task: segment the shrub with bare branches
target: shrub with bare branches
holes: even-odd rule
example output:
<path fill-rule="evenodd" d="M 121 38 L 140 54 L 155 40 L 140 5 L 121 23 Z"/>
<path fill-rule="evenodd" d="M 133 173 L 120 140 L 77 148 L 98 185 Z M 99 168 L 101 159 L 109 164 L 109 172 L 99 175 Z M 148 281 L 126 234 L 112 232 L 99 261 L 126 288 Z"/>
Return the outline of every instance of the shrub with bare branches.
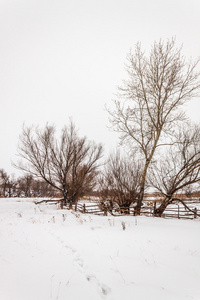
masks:
<path fill-rule="evenodd" d="M 133 159 L 121 156 L 119 152 L 115 154 L 110 156 L 105 166 L 100 178 L 100 204 L 102 208 L 112 211 L 112 209 L 118 207 L 123 212 L 129 212 L 129 208 L 131 204 L 137 201 L 138 194 L 139 190 L 140 175 L 140 170 L 139 166 Z"/>

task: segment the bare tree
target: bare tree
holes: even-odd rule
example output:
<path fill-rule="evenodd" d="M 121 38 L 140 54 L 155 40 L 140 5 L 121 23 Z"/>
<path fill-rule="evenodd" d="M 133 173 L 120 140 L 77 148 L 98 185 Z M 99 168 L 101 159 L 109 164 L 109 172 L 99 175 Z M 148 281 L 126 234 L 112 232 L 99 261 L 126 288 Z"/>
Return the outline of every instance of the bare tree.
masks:
<path fill-rule="evenodd" d="M 16 192 L 16 189 L 17 183 L 15 179 L 14 175 L 8 175 L 6 171 L 4 169 L 0 169 L 0 181 L 1 193 L 3 197 L 10 197 L 15 196 Z"/>
<path fill-rule="evenodd" d="M 176 192 L 182 192 L 191 193 L 192 189 L 196 188 L 200 181 L 200 130 L 199 126 L 190 126 L 186 129 L 180 129 L 179 134 L 177 134 L 177 143 L 170 147 L 167 152 L 168 152 L 153 168 L 150 173 L 149 179 L 153 187 L 163 195 L 163 200 L 160 206 L 155 210 L 155 215 L 161 216 L 164 211 L 169 204 L 173 202 Z"/>
<path fill-rule="evenodd" d="M 86 137 L 80 138 L 74 124 L 71 122 L 69 126 L 65 126 L 62 131 L 59 141 L 56 137 L 55 128 L 47 124 L 44 129 L 24 127 L 20 138 L 19 155 L 23 160 L 17 163 L 15 166 L 20 169 L 37 178 L 40 178 L 59 191 L 63 196 L 64 200 L 63 204 L 70 203 L 74 200 L 74 196 L 79 197 L 81 192 L 87 187 L 88 189 L 93 186 L 94 176 L 98 166 L 98 162 L 102 155 L 102 146 L 88 141 Z"/>
<path fill-rule="evenodd" d="M 106 203 L 110 210 L 117 205 L 122 211 L 129 212 L 129 208 L 131 204 L 137 201 L 138 194 L 139 190 L 140 176 L 140 168 L 138 164 L 132 159 L 126 157 L 122 157 L 118 151 L 116 154 L 110 155 L 107 163 L 104 168 L 104 169 L 100 178 L 100 205 L 104 205 Z"/>
<path fill-rule="evenodd" d="M 196 96 L 200 86 L 199 73 L 195 70 L 199 61 L 186 63 L 185 59 L 181 55 L 181 49 L 176 49 L 175 40 L 173 39 L 164 43 L 161 39 L 158 43 L 155 42 L 148 57 L 144 54 L 139 43 L 136 46 L 135 53 L 130 52 L 127 57 L 128 62 L 127 66 L 128 80 L 124 81 L 123 86 L 119 87 L 119 100 L 114 101 L 115 106 L 115 110 L 109 110 L 111 124 L 116 131 L 120 132 L 122 142 L 128 142 L 131 150 L 136 152 L 143 162 L 139 196 L 137 206 L 137 213 L 139 214 L 143 199 L 146 181 L 147 171 L 151 163 L 156 150 L 159 146 L 166 143 L 165 138 L 173 133 L 175 124 L 184 120 L 184 115 L 180 110 L 183 104 L 187 101 Z"/>

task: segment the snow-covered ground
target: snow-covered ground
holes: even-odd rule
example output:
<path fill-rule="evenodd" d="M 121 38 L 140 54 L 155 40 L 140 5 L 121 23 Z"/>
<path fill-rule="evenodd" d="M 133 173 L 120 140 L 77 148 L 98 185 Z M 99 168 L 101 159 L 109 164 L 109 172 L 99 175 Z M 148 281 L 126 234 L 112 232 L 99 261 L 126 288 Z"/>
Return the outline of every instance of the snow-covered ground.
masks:
<path fill-rule="evenodd" d="M 0 199 L 0 300 L 96 300 L 100 299 L 113 300 L 158 300 L 179 300 L 200 299 L 200 219 L 192 220 L 164 219 L 156 218 L 125 216 L 121 217 L 85 215 L 78 214 L 68 210 L 58 210 L 56 206 L 43 204 L 36 206 L 31 199 Z"/>

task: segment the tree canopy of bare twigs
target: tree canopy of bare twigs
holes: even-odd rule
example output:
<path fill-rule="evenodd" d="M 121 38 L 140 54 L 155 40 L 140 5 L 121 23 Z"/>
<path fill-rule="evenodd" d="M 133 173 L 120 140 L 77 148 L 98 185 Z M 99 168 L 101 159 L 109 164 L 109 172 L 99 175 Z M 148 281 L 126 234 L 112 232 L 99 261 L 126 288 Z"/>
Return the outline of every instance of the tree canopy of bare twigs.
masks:
<path fill-rule="evenodd" d="M 130 52 L 127 57 L 128 62 L 126 67 L 128 78 L 119 89 L 118 100 L 114 101 L 115 110 L 108 110 L 110 115 L 110 121 L 114 129 L 120 133 L 122 142 L 128 142 L 131 151 L 137 153 L 143 162 L 142 172 L 140 184 L 140 192 L 136 209 L 139 214 L 143 199 L 147 172 L 157 148 L 161 145 L 165 143 L 165 137 L 174 134 L 174 129 L 176 124 L 184 120 L 184 114 L 180 109 L 186 102 L 197 95 L 200 87 L 199 74 L 197 67 L 199 60 L 195 62 L 186 62 L 185 58 L 181 56 L 181 48 L 177 49 L 175 43 L 175 39 L 170 39 L 166 43 L 161 40 L 159 42 L 155 42 L 148 57 L 143 51 L 139 42 L 136 46 L 134 53 Z"/>
<path fill-rule="evenodd" d="M 107 203 L 112 210 L 112 207 L 117 205 L 120 208 L 124 210 L 129 209 L 131 203 L 136 203 L 139 190 L 140 174 L 140 168 L 138 164 L 132 159 L 128 158 L 124 156 L 122 157 L 118 151 L 116 154 L 112 154 L 105 165 L 104 169 L 100 178 L 100 183 L 99 181 L 100 189 L 100 195 L 101 203 Z"/>
<path fill-rule="evenodd" d="M 156 213 L 157 215 L 161 216 L 165 209 L 171 201 L 175 193 L 192 191 L 193 188 L 200 183 L 200 126 L 189 126 L 186 128 L 180 128 L 179 132 L 176 137 L 176 143 L 169 148 L 166 155 L 160 159 L 156 166 L 154 165 L 150 173 L 149 179 L 153 187 L 163 195 L 164 199 L 161 204 L 159 208 L 157 208 Z"/>
<path fill-rule="evenodd" d="M 47 124 L 43 129 L 36 127 L 24 127 L 20 137 L 19 150 L 19 155 L 22 160 L 14 165 L 19 169 L 38 178 L 41 178 L 53 187 L 61 192 L 64 198 L 64 204 L 75 202 L 84 192 L 93 189 L 95 182 L 95 178 L 99 164 L 98 163 L 102 155 L 103 150 L 102 146 L 88 141 L 86 137 L 80 138 L 73 122 L 70 122 L 69 126 L 65 126 L 62 130 L 60 139 L 56 138 L 55 127 Z"/>

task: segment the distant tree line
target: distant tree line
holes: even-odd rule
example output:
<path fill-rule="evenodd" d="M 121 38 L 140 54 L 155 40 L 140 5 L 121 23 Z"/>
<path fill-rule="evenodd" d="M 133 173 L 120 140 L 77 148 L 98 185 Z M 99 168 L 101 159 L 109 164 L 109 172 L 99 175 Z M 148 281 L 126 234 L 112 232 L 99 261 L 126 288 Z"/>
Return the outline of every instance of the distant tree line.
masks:
<path fill-rule="evenodd" d="M 36 179 L 34 179 L 32 175 L 25 175 L 18 178 L 15 178 L 12 174 L 11 176 L 7 174 L 7 173 L 4 169 L 0 169 L 0 197 L 50 197 L 54 197 L 59 196 L 58 192 L 48 184 L 46 182 Z"/>
<path fill-rule="evenodd" d="M 67 205 L 71 207 L 83 196 L 97 190 L 102 206 L 107 205 L 112 209 L 113 205 L 129 209 L 130 205 L 135 205 L 135 215 L 140 213 L 146 191 L 151 190 L 159 193 L 162 197 L 162 202 L 155 212 L 160 217 L 168 205 L 173 202 L 175 194 L 180 192 L 189 194 L 199 188 L 200 178 L 200 126 L 189 121 L 183 110 L 185 104 L 193 98 L 198 96 L 200 85 L 198 65 L 199 61 L 187 61 L 181 54 L 181 48 L 176 48 L 175 38 L 165 42 L 161 40 L 153 44 L 150 52 L 147 56 L 139 43 L 135 46 L 135 51 L 128 54 L 126 67 L 127 78 L 118 89 L 118 98 L 114 102 L 114 109 L 108 109 L 112 129 L 120 133 L 120 143 L 125 150 L 123 156 L 118 150 L 105 161 L 102 160 L 103 146 L 90 141 L 85 137 L 80 137 L 75 125 L 72 121 L 62 129 L 61 136 L 57 137 L 55 127 L 48 124 L 42 129 L 37 127 L 24 127 L 20 137 L 19 154 L 21 160 L 14 165 L 35 180 L 49 187 L 49 193 L 62 195 L 62 206 Z"/>

